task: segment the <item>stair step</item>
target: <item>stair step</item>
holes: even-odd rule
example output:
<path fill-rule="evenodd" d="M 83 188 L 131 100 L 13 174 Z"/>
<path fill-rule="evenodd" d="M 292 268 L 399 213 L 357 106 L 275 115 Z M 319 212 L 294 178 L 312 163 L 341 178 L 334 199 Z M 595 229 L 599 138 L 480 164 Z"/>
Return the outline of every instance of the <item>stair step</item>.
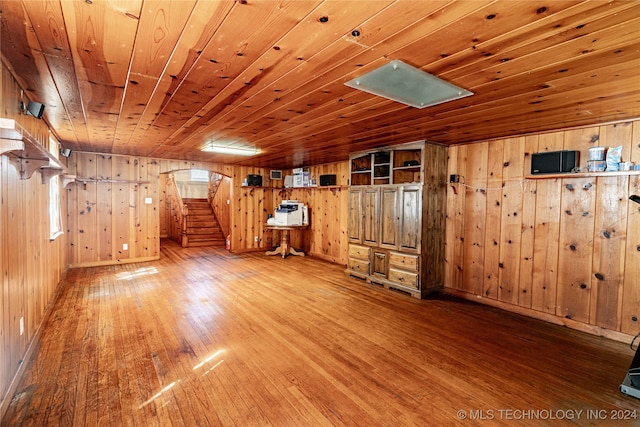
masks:
<path fill-rule="evenodd" d="M 209 212 L 208 214 L 191 214 L 191 213 L 186 217 L 189 218 L 197 220 L 205 220 L 209 219 L 210 220 L 214 218 L 214 216 L 213 212 Z"/>
<path fill-rule="evenodd" d="M 207 235 L 187 235 L 189 242 L 194 241 L 204 241 L 221 242 L 225 243 L 225 239 L 221 236 Z"/>
<path fill-rule="evenodd" d="M 187 228 L 220 228 L 220 224 L 219 224 L 215 221 L 187 221 Z"/>
<path fill-rule="evenodd" d="M 213 214 L 213 211 L 211 207 L 200 208 L 196 208 L 189 206 L 188 205 L 188 209 L 189 215 L 205 215 L 209 214 L 209 215 Z"/>
<path fill-rule="evenodd" d="M 226 239 L 219 224 L 216 219 L 212 209 L 207 199 L 182 199 L 188 209 L 189 213 L 187 217 L 187 239 L 189 247 L 202 246 L 224 246 Z"/>
<path fill-rule="evenodd" d="M 204 241 L 189 241 L 188 246 L 189 247 L 193 247 L 214 246 L 221 246 L 221 247 L 225 245 L 224 242 L 210 241 L 206 240 Z"/>
<path fill-rule="evenodd" d="M 187 225 L 193 224 L 197 224 L 199 226 L 206 226 L 207 224 L 212 225 L 216 225 L 217 223 L 214 216 L 212 214 L 211 216 L 205 217 L 199 217 L 195 218 L 187 217 Z"/>
<path fill-rule="evenodd" d="M 192 235 L 205 235 L 222 236 L 222 230 L 219 228 L 201 228 L 189 229 L 188 227 L 187 231 L 187 235 L 191 236 Z"/>

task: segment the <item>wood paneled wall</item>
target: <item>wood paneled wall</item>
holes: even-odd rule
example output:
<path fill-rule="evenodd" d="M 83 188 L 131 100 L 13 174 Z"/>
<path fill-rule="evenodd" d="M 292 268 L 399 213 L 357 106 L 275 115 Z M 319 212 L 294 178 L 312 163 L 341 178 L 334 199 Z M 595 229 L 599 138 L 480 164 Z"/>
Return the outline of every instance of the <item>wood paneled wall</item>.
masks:
<path fill-rule="evenodd" d="M 231 230 L 231 210 L 230 206 L 231 200 L 231 193 L 232 179 L 226 176 L 222 176 L 216 192 L 211 201 L 211 205 L 214 211 L 216 217 L 225 237 L 229 235 Z"/>
<path fill-rule="evenodd" d="M 78 152 L 73 152 L 68 161 L 69 171 L 77 177 L 77 182 L 68 186 L 68 212 L 69 262 L 72 267 L 81 267 L 157 259 L 159 255 L 159 241 L 161 233 L 166 233 L 168 223 L 164 221 L 162 231 L 159 223 L 161 216 L 167 221 L 166 204 L 166 192 L 160 181 L 161 174 L 188 169 L 205 169 L 227 174 L 231 173 L 231 167 L 215 163 L 159 159 L 131 156 Z M 148 198 L 152 199 L 150 205 L 144 202 Z M 128 249 L 123 249 L 123 244 L 128 244 Z"/>
<path fill-rule="evenodd" d="M 292 246 L 314 256 L 346 265 L 347 259 L 347 238 L 346 234 L 347 220 L 347 207 L 348 161 L 328 164 L 309 166 L 310 178 L 318 180 L 321 174 L 335 174 L 337 182 L 334 188 L 291 188 L 283 189 L 283 181 L 269 181 L 269 170 L 256 168 L 240 167 L 236 168 L 233 176 L 232 199 L 232 251 L 237 252 L 252 250 L 264 250 L 278 244 L 279 236 L 272 231 L 264 228 L 268 214 L 272 214 L 282 200 L 297 200 L 306 204 L 309 208 L 310 226 L 307 230 L 290 234 Z M 263 187 L 242 187 L 242 182 L 248 174 L 259 174 L 263 176 Z M 283 174 L 291 174 L 291 170 L 283 171 Z M 254 242 L 257 235 L 259 242 Z"/>
<path fill-rule="evenodd" d="M 159 238 L 171 238 L 171 233 L 172 220 L 171 211 L 171 201 L 169 196 L 167 187 L 168 183 L 168 174 L 161 174 L 159 181 L 159 204 L 158 202 L 159 210 Z"/>
<path fill-rule="evenodd" d="M 79 181 L 68 186 L 68 215 L 69 261 L 72 266 L 87 266 L 126 261 L 141 261 L 159 258 L 159 184 L 160 162 L 155 159 L 142 158 L 104 154 L 73 152 L 69 159 L 68 164 L 70 172 L 86 182 Z M 146 198 L 152 199 L 150 204 L 145 203 Z"/>
<path fill-rule="evenodd" d="M 580 150 L 580 166 L 586 170 L 589 148 L 595 146 L 623 146 L 622 160 L 640 163 L 640 121 L 634 121 L 449 147 L 449 174 L 461 175 L 461 184 L 449 184 L 447 210 L 446 286 L 455 293 L 508 309 L 591 332 L 613 336 L 617 333 L 636 335 L 640 329 L 640 205 L 628 200 L 629 194 L 640 194 L 640 175 L 529 179 L 531 153 L 541 151 Z"/>
<path fill-rule="evenodd" d="M 49 221 L 49 186 L 43 183 L 39 172 L 34 173 L 30 179 L 22 180 L 18 171 L 5 154 L 0 159 L 0 270 L 1 274 L 0 307 L 0 415 L 4 412 L 15 386 L 14 380 L 20 376 L 25 358 L 50 306 L 53 302 L 67 263 L 66 253 L 66 235 L 62 235 L 50 242 Z M 45 122 L 19 113 L 20 89 L 3 65 L 0 69 L 2 83 L 0 91 L 0 117 L 14 119 L 45 147 L 49 146 L 48 129 Z M 65 195 L 62 191 L 63 225 L 66 212 Z M 24 334 L 20 334 L 20 318 L 24 321 Z"/>

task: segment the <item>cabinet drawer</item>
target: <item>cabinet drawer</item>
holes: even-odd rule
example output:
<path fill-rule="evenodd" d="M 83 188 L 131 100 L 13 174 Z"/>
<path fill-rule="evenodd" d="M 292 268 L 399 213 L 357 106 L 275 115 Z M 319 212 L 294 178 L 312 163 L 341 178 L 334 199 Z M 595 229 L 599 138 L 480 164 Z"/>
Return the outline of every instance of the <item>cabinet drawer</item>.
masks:
<path fill-rule="evenodd" d="M 388 278 L 389 280 L 403 285 L 409 287 L 416 289 L 420 288 L 419 287 L 418 274 L 396 269 L 394 268 L 390 268 Z"/>
<path fill-rule="evenodd" d="M 419 257 L 415 255 L 404 254 L 395 252 L 390 252 L 389 257 L 389 263 L 391 267 L 396 267 L 412 271 L 418 271 Z"/>
<path fill-rule="evenodd" d="M 368 260 L 366 261 L 361 260 L 352 258 L 349 258 L 348 263 L 348 265 L 349 269 L 353 270 L 353 271 L 368 275 L 369 273 L 369 265 L 370 265 Z"/>
<path fill-rule="evenodd" d="M 364 260 L 368 260 L 370 255 L 370 248 L 365 246 L 356 245 L 350 244 L 348 250 L 348 254 L 349 258 L 354 258 Z"/>

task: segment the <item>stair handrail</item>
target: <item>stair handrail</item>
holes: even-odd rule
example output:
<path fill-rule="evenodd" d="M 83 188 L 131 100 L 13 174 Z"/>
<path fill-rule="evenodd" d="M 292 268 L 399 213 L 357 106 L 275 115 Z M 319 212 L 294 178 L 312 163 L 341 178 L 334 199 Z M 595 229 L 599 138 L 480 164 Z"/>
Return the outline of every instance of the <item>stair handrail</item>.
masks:
<path fill-rule="evenodd" d="M 207 198 L 210 204 L 212 202 L 217 191 L 220 183 L 222 179 L 222 175 L 218 173 L 214 172 L 212 172 L 210 176 L 209 182 L 208 185 L 208 193 Z"/>
<path fill-rule="evenodd" d="M 173 174 L 169 175 L 168 195 L 171 202 L 171 209 L 174 219 L 180 228 L 180 240 L 182 244 L 187 237 L 187 229 L 188 207 L 183 201 Z"/>

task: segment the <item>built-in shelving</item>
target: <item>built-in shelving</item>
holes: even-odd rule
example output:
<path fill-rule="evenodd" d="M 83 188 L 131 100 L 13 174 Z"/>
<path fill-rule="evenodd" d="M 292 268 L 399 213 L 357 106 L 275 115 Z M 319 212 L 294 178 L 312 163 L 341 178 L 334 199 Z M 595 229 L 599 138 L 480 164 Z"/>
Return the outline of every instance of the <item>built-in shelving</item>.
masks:
<path fill-rule="evenodd" d="M 423 181 L 422 172 L 422 148 L 413 144 L 406 144 L 401 147 L 392 148 L 359 154 L 352 155 L 351 159 L 350 184 L 358 186 L 361 185 L 380 185 L 397 184 L 420 183 Z"/>
<path fill-rule="evenodd" d="M 149 184 L 151 181 L 139 180 L 124 180 L 120 179 L 98 178 L 85 178 L 73 176 L 70 176 L 70 179 L 76 182 L 85 184 L 90 183 L 104 183 L 127 184 Z"/>
<path fill-rule="evenodd" d="M 538 174 L 534 174 L 525 176 L 526 179 L 544 179 L 567 178 L 573 178 L 596 177 L 625 176 L 632 175 L 640 175 L 640 171 L 634 171 L 623 171 L 601 172 L 572 173 L 560 173 Z"/>
<path fill-rule="evenodd" d="M 0 118 L 0 155 L 8 155 L 20 173 L 21 179 L 29 179 L 35 171 L 40 171 L 43 183 L 47 183 L 52 176 L 68 174 L 68 170 L 63 164 L 46 149 L 27 131 L 14 120 L 6 118 Z"/>
<path fill-rule="evenodd" d="M 279 190 L 277 191 L 284 190 L 328 190 L 343 189 L 350 188 L 347 186 L 334 185 L 336 186 L 317 186 L 295 187 L 275 187 L 253 186 L 241 186 L 241 188 L 246 189 L 264 189 Z"/>

